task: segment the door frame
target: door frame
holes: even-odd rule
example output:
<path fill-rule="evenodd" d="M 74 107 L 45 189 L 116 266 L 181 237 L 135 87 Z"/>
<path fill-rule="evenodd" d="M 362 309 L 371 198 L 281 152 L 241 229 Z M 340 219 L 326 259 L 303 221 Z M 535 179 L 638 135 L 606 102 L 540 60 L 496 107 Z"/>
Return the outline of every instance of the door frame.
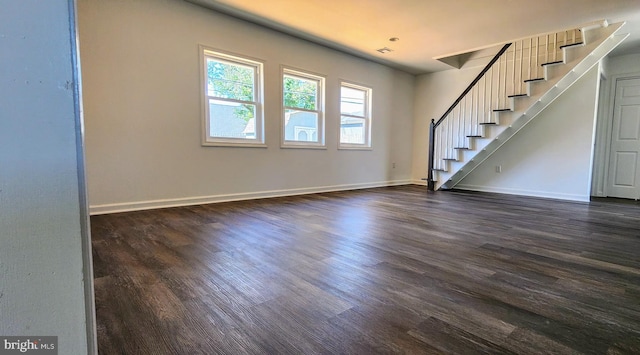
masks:
<path fill-rule="evenodd" d="M 613 122 L 615 106 L 616 88 L 619 80 L 636 79 L 640 79 L 640 71 L 613 75 L 609 78 L 603 75 L 600 77 L 604 84 L 606 80 L 605 90 L 601 92 L 599 98 L 602 110 L 599 111 L 597 123 L 594 155 L 594 160 L 591 196 L 605 197 L 608 196 L 607 185 L 609 177 L 609 168 L 613 129 Z"/>

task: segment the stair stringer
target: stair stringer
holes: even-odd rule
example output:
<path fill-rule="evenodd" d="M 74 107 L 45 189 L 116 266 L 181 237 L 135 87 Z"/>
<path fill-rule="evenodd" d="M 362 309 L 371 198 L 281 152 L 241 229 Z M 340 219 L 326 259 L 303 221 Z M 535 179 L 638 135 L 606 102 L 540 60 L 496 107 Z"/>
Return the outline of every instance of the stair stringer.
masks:
<path fill-rule="evenodd" d="M 459 161 L 450 161 L 448 171 L 437 171 L 435 189 L 451 189 L 462 180 L 540 113 L 603 58 L 622 42 L 629 34 L 615 35 L 625 23 L 621 22 L 604 27 L 592 29 L 584 33 L 586 45 L 563 48 L 564 56 L 564 64 L 545 66 L 545 76 L 547 80 L 528 83 L 529 96 L 511 98 L 513 111 L 495 112 L 498 125 L 484 126 L 484 137 L 474 138 L 471 144 L 472 149 L 458 151 Z"/>

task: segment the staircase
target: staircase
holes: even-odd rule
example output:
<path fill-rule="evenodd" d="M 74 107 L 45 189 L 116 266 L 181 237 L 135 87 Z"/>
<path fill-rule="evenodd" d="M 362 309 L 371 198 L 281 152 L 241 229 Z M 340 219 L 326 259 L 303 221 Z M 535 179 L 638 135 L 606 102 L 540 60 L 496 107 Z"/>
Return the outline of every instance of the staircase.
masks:
<path fill-rule="evenodd" d="M 596 64 L 629 35 L 616 35 L 624 23 L 608 24 L 604 21 L 597 24 L 569 30 L 540 35 L 506 44 L 463 92 L 438 121 L 432 120 L 430 131 L 428 186 L 431 190 L 452 188 L 486 159 Z"/>

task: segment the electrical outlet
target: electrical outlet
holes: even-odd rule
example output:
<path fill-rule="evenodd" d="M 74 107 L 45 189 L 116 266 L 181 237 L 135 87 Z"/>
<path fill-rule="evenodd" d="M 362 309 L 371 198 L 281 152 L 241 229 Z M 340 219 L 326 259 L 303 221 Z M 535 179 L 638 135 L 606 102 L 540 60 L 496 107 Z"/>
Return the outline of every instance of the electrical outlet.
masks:
<path fill-rule="evenodd" d="M 501 173 L 502 171 L 502 167 L 501 165 L 497 165 L 496 167 L 495 165 L 495 172 L 497 173 Z"/>

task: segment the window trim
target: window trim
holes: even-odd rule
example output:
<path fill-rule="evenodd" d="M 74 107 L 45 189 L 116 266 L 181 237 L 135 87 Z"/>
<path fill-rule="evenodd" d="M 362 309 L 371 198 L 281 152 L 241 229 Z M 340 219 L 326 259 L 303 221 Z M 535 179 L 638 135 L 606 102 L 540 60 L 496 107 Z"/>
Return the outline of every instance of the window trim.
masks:
<path fill-rule="evenodd" d="M 252 147 L 266 148 L 264 110 L 264 62 L 258 59 L 242 55 L 231 53 L 208 47 L 203 45 L 199 45 L 200 68 L 201 108 L 201 146 Z M 217 98 L 209 96 L 208 87 L 208 80 L 207 59 L 209 58 L 216 59 L 221 61 L 240 65 L 253 67 L 255 71 L 254 80 L 254 101 L 250 102 L 255 106 L 255 127 L 256 137 L 253 139 L 225 137 L 214 137 L 210 136 L 209 100 L 214 99 L 232 102 L 239 102 L 239 100 Z"/>
<path fill-rule="evenodd" d="M 280 97 L 281 115 L 280 120 L 281 130 L 281 148 L 323 149 L 326 149 L 325 106 L 325 98 L 326 76 L 299 69 L 286 66 L 281 66 L 280 81 Z M 297 77 L 306 80 L 316 81 L 318 84 L 316 110 L 310 110 L 293 107 L 284 106 L 284 80 L 285 76 Z M 317 134 L 318 142 L 300 141 L 285 140 L 286 131 L 285 114 L 287 109 L 293 109 L 302 111 L 315 113 L 318 115 L 317 122 L 318 131 Z"/>
<path fill-rule="evenodd" d="M 340 84 L 340 101 L 338 125 L 338 150 L 373 150 L 372 145 L 371 133 L 372 131 L 372 96 L 373 88 L 371 87 L 343 80 Z M 365 143 L 361 144 L 357 143 L 342 143 L 341 139 L 342 133 L 341 129 L 343 116 L 364 119 L 365 121 L 365 131 L 364 135 L 365 139 Z M 342 113 L 342 96 L 341 92 L 343 87 L 349 88 L 362 91 L 365 93 L 365 111 L 363 116 L 350 115 Z"/>

